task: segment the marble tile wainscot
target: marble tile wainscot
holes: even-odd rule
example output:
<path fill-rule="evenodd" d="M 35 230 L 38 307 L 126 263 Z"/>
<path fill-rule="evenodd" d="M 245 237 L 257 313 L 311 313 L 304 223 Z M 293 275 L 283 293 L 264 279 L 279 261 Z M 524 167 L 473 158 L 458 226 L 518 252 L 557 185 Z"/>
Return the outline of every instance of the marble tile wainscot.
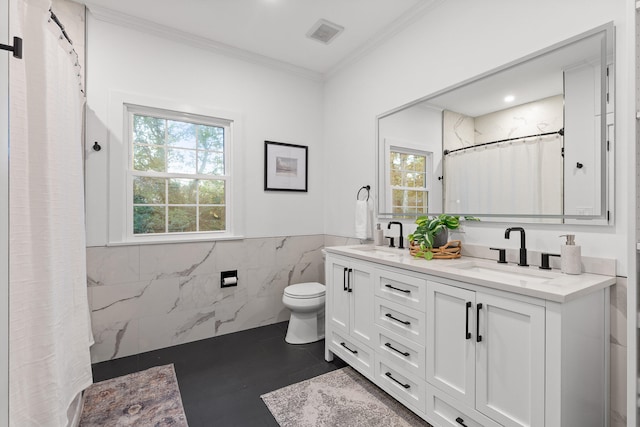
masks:
<path fill-rule="evenodd" d="M 87 248 L 87 272 L 92 326 L 95 342 L 91 349 L 92 363 L 113 359 L 287 320 L 290 312 L 282 304 L 283 289 L 290 284 L 309 281 L 324 281 L 322 251 L 325 243 L 325 235 L 301 236 L 260 238 L 227 241 Z M 220 271 L 238 270 L 238 286 L 221 289 L 220 284 Z"/>

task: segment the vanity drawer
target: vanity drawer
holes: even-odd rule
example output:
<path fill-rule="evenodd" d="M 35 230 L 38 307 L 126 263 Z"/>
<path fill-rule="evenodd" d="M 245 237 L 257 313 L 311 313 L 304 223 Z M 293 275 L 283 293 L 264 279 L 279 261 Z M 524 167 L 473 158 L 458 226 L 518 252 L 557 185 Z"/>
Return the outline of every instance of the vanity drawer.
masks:
<path fill-rule="evenodd" d="M 420 415 L 424 416 L 426 407 L 425 403 L 426 395 L 426 382 L 396 368 L 391 364 L 377 357 L 375 368 L 375 383 L 381 388 L 410 409 Z"/>
<path fill-rule="evenodd" d="M 426 357 L 425 347 L 398 335 L 376 324 L 376 336 L 375 340 L 376 346 L 376 353 L 382 358 L 395 366 L 404 370 L 411 374 L 422 379 L 426 379 L 425 371 Z"/>
<path fill-rule="evenodd" d="M 375 289 L 376 295 L 387 299 L 421 311 L 425 311 L 426 291 L 426 279 L 420 278 L 383 269 L 378 270 L 379 275 L 376 279 L 376 285 Z"/>
<path fill-rule="evenodd" d="M 374 371 L 374 360 L 373 351 L 369 348 L 352 339 L 345 338 L 343 335 L 332 331 L 330 337 L 329 349 L 335 354 L 364 375 L 372 378 Z"/>
<path fill-rule="evenodd" d="M 427 418 L 440 427 L 459 427 L 463 426 L 470 427 L 500 427 L 500 425 L 476 411 L 465 406 L 459 401 L 452 398 L 445 393 L 427 383 L 426 390 L 426 410 Z"/>
<path fill-rule="evenodd" d="M 423 346 L 425 345 L 425 313 L 379 297 L 375 297 L 375 308 L 374 315 L 376 324 L 414 342 Z"/>

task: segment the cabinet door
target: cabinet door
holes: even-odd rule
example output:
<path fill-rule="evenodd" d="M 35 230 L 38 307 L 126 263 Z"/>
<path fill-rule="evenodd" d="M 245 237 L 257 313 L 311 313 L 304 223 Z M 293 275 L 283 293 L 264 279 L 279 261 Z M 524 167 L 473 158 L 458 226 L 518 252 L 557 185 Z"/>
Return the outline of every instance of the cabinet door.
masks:
<path fill-rule="evenodd" d="M 332 328 L 340 331 L 344 334 L 349 334 L 349 294 L 347 288 L 347 278 L 349 267 L 348 263 L 338 259 L 327 257 L 327 288 L 326 297 L 327 301 L 326 306 L 326 321 L 328 325 L 328 329 Z"/>
<path fill-rule="evenodd" d="M 476 296 L 476 307 L 479 313 L 479 325 L 480 341 L 476 343 L 477 370 L 476 375 L 476 409 L 506 427 L 523 426 L 544 426 L 545 335 L 545 312 L 544 307 L 478 292 Z"/>
<path fill-rule="evenodd" d="M 349 316 L 350 335 L 368 345 L 373 345 L 374 331 L 374 318 L 373 314 L 374 310 L 374 300 L 373 302 L 374 290 L 373 269 L 357 263 L 351 263 L 347 278 L 347 283 L 349 299 L 350 317 Z"/>
<path fill-rule="evenodd" d="M 475 292 L 434 282 L 428 281 L 427 286 L 427 381 L 458 400 L 464 402 L 470 407 L 475 407 L 475 377 L 476 371 L 475 362 L 475 341 L 476 337 L 475 322 Z"/>

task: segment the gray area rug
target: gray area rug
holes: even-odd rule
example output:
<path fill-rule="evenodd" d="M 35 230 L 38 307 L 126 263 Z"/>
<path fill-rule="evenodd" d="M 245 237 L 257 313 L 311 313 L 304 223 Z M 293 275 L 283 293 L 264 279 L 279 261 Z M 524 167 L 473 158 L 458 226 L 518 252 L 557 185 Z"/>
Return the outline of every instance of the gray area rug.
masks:
<path fill-rule="evenodd" d="M 354 427 L 361 426 L 366 427 L 383 426 L 387 427 L 430 426 L 427 422 L 417 416 L 350 367 L 346 367 L 266 394 L 261 397 L 281 427 L 345 426 Z"/>
<path fill-rule="evenodd" d="M 85 398 L 83 410 L 79 426 L 83 427 L 126 426 L 161 426 L 184 427 L 188 426 L 174 369 L 172 364 L 170 364 L 96 383 L 89 387 L 85 392 Z"/>

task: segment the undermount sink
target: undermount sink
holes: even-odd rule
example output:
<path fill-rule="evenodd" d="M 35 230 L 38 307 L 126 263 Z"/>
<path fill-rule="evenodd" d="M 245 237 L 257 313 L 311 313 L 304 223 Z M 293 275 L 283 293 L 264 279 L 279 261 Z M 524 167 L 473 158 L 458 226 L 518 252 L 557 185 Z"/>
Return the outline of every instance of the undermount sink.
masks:
<path fill-rule="evenodd" d="M 452 265 L 452 268 L 462 270 L 487 279 L 502 282 L 512 282 L 524 284 L 529 283 L 544 283 L 559 277 L 559 273 L 519 266 L 496 264 L 494 265 L 482 262 L 470 261 Z"/>
<path fill-rule="evenodd" d="M 382 246 L 361 245 L 363 246 L 352 247 L 353 250 L 365 253 L 373 256 L 385 258 L 400 258 L 405 254 L 405 250 L 396 248 L 393 248 Z"/>

